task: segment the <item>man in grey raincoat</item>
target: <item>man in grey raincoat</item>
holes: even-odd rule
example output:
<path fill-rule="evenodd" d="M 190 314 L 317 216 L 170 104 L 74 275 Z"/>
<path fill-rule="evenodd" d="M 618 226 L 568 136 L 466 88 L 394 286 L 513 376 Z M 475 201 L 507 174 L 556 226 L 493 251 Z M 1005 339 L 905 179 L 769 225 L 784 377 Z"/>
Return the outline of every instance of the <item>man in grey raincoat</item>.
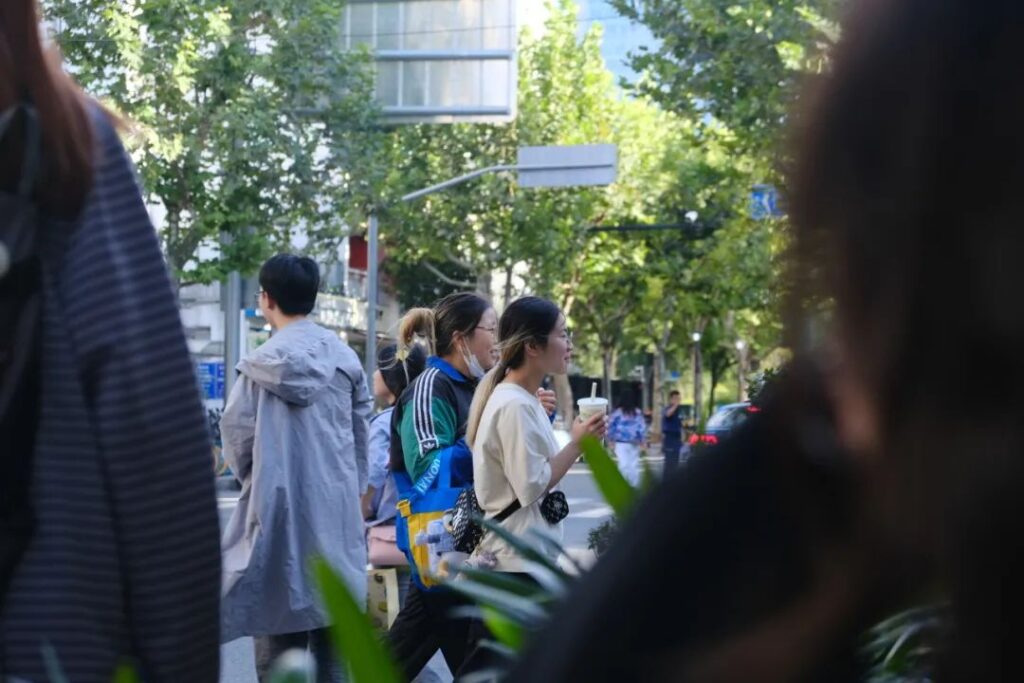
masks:
<path fill-rule="evenodd" d="M 306 319 L 315 304 L 320 274 L 312 259 L 280 254 L 269 260 L 260 271 L 260 308 L 276 333 L 238 365 L 240 376 L 232 389 L 220 424 L 225 458 L 243 487 L 238 505 L 223 534 L 224 568 L 222 642 L 249 635 L 255 636 L 256 666 L 260 681 L 266 681 L 272 661 L 289 647 L 310 648 L 317 661 L 319 682 L 344 681 L 344 668 L 332 660 L 325 628 L 329 623 L 310 572 L 310 559 L 322 555 L 341 575 L 357 599 L 366 593 L 366 555 L 360 497 L 367 487 L 367 447 L 368 419 L 372 406 L 361 364 L 356 354 L 333 333 Z"/>

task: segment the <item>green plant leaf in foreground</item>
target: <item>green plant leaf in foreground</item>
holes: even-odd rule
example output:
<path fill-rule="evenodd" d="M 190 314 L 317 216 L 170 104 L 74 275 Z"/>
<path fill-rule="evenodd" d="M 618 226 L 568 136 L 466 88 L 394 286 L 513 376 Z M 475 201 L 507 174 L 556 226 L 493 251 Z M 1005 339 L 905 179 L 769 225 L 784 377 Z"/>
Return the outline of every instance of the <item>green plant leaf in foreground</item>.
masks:
<path fill-rule="evenodd" d="M 596 438 L 588 435 L 581 440 L 580 445 L 593 475 L 598 488 L 607 503 L 613 510 L 620 520 L 625 519 L 639 497 L 637 492 L 622 475 L 612 457 Z"/>
<path fill-rule="evenodd" d="M 519 577 L 503 572 L 479 569 L 466 565 L 459 568 L 460 576 L 470 579 L 478 583 L 498 589 L 517 596 L 536 599 L 542 597 L 545 593 L 541 587 Z"/>
<path fill-rule="evenodd" d="M 899 681 L 912 681 L 929 680 L 938 666 L 938 654 L 943 643 L 949 642 L 951 635 L 951 619 L 948 605 L 942 602 L 920 606 L 901 612 L 881 622 L 869 630 L 861 650 L 865 660 L 871 664 L 866 680 L 872 683 L 895 683 Z"/>
<path fill-rule="evenodd" d="M 510 532 L 498 523 L 491 519 L 482 518 L 478 521 L 485 529 L 495 534 L 505 542 L 523 558 L 547 567 L 551 571 L 559 575 L 566 581 L 572 580 L 558 565 L 556 560 L 551 558 L 542 546 L 527 539 L 521 538 Z"/>
<path fill-rule="evenodd" d="M 582 575 L 585 571 L 583 567 L 562 544 L 559 540 L 552 535 L 549 531 L 536 527 L 532 527 L 526 531 L 526 540 L 538 543 L 555 557 L 564 558 L 569 566 L 568 574 Z"/>
<path fill-rule="evenodd" d="M 488 606 L 482 606 L 482 613 L 484 622 L 498 642 L 517 652 L 521 650 L 524 641 L 523 628 L 500 612 Z"/>
<path fill-rule="evenodd" d="M 532 599 L 518 596 L 497 588 L 467 579 L 460 579 L 445 584 L 451 589 L 473 600 L 482 607 L 487 607 L 497 610 L 507 618 L 523 625 L 540 624 L 547 616 L 547 612 Z"/>
<path fill-rule="evenodd" d="M 273 664 L 270 676 L 270 683 L 307 683 L 313 679 L 316 663 L 311 653 L 305 650 L 291 649 L 281 654 Z"/>
<path fill-rule="evenodd" d="M 659 480 L 649 462 L 645 457 L 641 461 L 641 472 L 640 491 L 645 495 L 653 491 L 659 482 Z"/>
<path fill-rule="evenodd" d="M 115 671 L 113 683 L 140 683 L 140 679 L 135 667 L 127 663 L 121 663 Z"/>
<path fill-rule="evenodd" d="M 68 683 L 68 679 L 64 673 L 57 656 L 55 648 L 51 644 L 47 643 L 41 647 L 41 652 L 48 679 L 50 683 Z"/>
<path fill-rule="evenodd" d="M 353 683 L 400 683 L 401 679 L 396 664 L 377 634 L 365 612 L 352 596 L 347 587 L 325 560 L 318 558 L 314 562 L 313 569 L 327 610 L 332 622 L 330 633 L 336 656 L 347 662 L 351 670 Z"/>

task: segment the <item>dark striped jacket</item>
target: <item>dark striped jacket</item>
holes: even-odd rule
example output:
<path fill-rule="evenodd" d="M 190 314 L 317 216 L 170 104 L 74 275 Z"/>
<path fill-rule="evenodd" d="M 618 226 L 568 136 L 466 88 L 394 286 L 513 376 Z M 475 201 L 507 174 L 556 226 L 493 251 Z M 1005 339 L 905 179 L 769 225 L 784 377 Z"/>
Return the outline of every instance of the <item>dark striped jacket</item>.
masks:
<path fill-rule="evenodd" d="M 118 661 L 131 659 L 145 682 L 210 683 L 217 681 L 220 573 L 219 535 L 208 434 L 168 275 L 130 163 L 111 125 L 98 111 L 94 117 L 97 141 L 96 175 L 90 198 L 74 230 L 47 225 L 47 262 L 60 264 L 48 283 L 44 338 L 43 403 L 34 467 L 33 494 L 38 530 L 12 584 L 0 622 L 0 663 L 9 677 L 48 682 L 41 653 L 49 645 L 72 683 L 108 682 Z M 66 246 L 59 237 L 71 233 Z"/>

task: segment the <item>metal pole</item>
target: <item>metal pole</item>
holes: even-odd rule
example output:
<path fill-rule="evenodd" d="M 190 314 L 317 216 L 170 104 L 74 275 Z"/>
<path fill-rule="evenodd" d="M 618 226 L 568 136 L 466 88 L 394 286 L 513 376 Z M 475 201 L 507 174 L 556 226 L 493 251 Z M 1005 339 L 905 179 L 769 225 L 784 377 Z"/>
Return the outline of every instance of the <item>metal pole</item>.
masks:
<path fill-rule="evenodd" d="M 240 361 L 241 349 L 241 327 L 240 323 L 241 301 L 241 277 L 239 271 L 231 271 L 227 277 L 224 309 L 225 321 L 224 353 L 225 363 L 225 399 L 229 396 L 236 377 L 236 367 Z"/>
<path fill-rule="evenodd" d="M 747 350 L 744 342 L 738 341 L 736 344 L 738 355 L 738 396 L 737 400 L 741 402 L 746 400 L 747 390 L 746 371 L 747 373 Z"/>
<path fill-rule="evenodd" d="M 703 414 L 702 367 L 702 352 L 699 339 L 694 343 L 694 389 L 695 419 L 698 430 L 701 426 L 701 422 Z"/>
<path fill-rule="evenodd" d="M 485 167 L 417 191 L 402 196 L 400 200 L 404 202 L 411 201 L 446 189 L 487 174 L 505 171 L 544 171 L 600 169 L 605 168 L 605 164 L 582 163 L 577 164 L 508 164 Z"/>
<path fill-rule="evenodd" d="M 377 322 L 378 300 L 378 219 L 375 211 L 371 211 L 369 218 L 368 235 L 367 239 L 368 247 L 367 280 L 367 327 L 366 356 L 365 361 L 367 378 L 371 377 L 376 368 L 377 354 Z"/>

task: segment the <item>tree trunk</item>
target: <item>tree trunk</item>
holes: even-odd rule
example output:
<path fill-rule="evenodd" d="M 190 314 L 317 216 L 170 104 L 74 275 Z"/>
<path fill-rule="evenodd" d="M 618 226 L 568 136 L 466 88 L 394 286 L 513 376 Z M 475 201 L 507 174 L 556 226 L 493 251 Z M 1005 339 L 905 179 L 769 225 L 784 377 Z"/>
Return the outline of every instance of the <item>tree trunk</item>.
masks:
<path fill-rule="evenodd" d="M 702 384 L 703 380 L 702 371 L 702 352 L 699 342 L 694 344 L 694 418 L 698 429 L 702 428 L 702 403 L 703 397 Z"/>
<path fill-rule="evenodd" d="M 167 269 L 171 282 L 172 291 L 174 294 L 176 303 L 180 305 L 182 284 L 179 272 L 175 267 L 171 266 Z"/>
<path fill-rule="evenodd" d="M 720 378 L 718 368 L 715 363 L 711 363 L 710 369 L 711 383 L 709 394 L 708 409 L 706 414 L 710 417 L 714 413 L 715 407 L 715 396 L 718 383 Z"/>
<path fill-rule="evenodd" d="M 748 358 L 747 347 L 738 349 L 737 389 L 737 401 L 742 402 L 746 400 L 747 396 L 747 384 Z"/>
<path fill-rule="evenodd" d="M 491 280 L 491 272 L 482 272 L 477 274 L 476 280 L 477 282 L 477 292 L 489 301 L 492 299 Z"/>
<path fill-rule="evenodd" d="M 612 400 L 612 392 L 611 377 L 614 349 L 602 348 L 602 355 L 603 379 L 603 395 L 609 402 L 609 406 L 611 406 Z"/>
<path fill-rule="evenodd" d="M 507 308 L 512 299 L 512 286 L 513 264 L 508 264 L 505 270 L 504 299 L 504 308 Z"/>
<path fill-rule="evenodd" d="M 558 411 L 563 421 L 564 427 L 569 430 L 575 415 L 575 409 L 573 392 L 567 375 L 562 374 L 552 376 L 554 390 L 556 392 L 558 407 Z"/>
<path fill-rule="evenodd" d="M 653 366 L 652 389 L 651 403 L 652 415 L 652 424 L 651 431 L 655 434 L 661 434 L 662 426 L 662 413 L 664 405 L 663 389 L 665 380 L 665 349 L 660 346 L 656 346 L 655 357 Z"/>
<path fill-rule="evenodd" d="M 687 397 L 691 397 L 691 385 L 693 377 L 693 368 L 692 366 L 693 356 L 692 352 L 689 359 L 690 363 L 681 364 L 680 378 L 678 388 L 681 393 L 680 403 L 687 401 Z"/>

